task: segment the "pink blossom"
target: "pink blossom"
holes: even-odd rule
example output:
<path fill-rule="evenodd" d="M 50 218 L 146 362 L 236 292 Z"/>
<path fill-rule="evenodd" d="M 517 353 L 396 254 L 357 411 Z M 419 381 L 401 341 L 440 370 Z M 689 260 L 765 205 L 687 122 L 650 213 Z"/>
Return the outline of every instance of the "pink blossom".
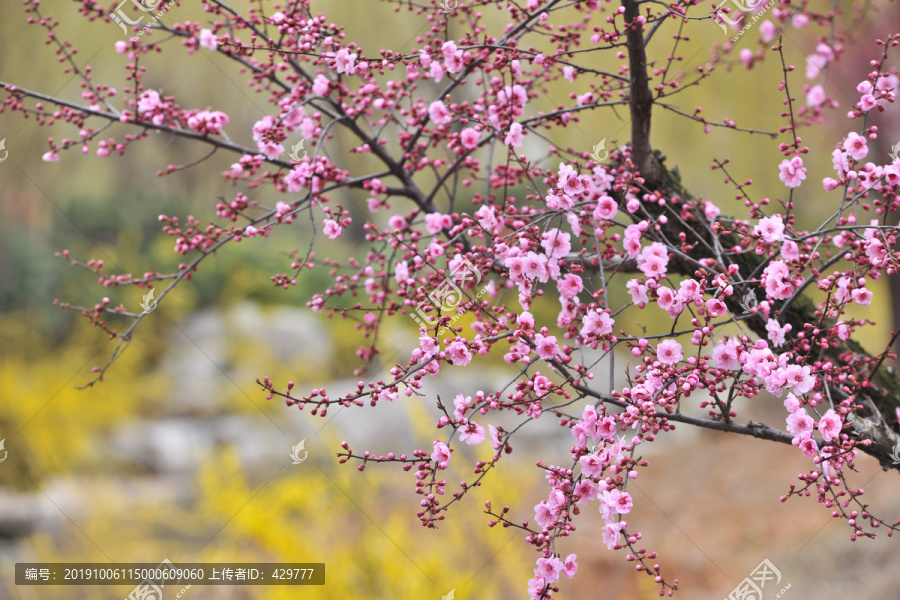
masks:
<path fill-rule="evenodd" d="M 600 312 L 593 310 L 589 310 L 582 320 L 583 326 L 580 332 L 582 336 L 592 335 L 600 336 L 607 335 L 613 331 L 614 321 L 606 311 Z"/>
<path fill-rule="evenodd" d="M 800 401 L 793 393 L 788 393 L 786 398 L 783 403 L 786 409 L 789 413 L 793 413 L 799 410 L 801 406 Z"/>
<path fill-rule="evenodd" d="M 573 273 L 569 273 L 557 281 L 557 287 L 560 294 L 563 298 L 575 298 L 583 289 L 583 283 L 581 277 Z"/>
<path fill-rule="evenodd" d="M 58 153 L 54 150 L 52 150 L 47 152 L 42 155 L 42 161 L 47 162 L 58 162 L 59 158 Z"/>
<path fill-rule="evenodd" d="M 824 43 L 821 42 L 817 44 L 815 49 L 817 53 L 823 57 L 828 61 L 834 60 L 835 56 L 833 48 Z"/>
<path fill-rule="evenodd" d="M 869 189 L 876 185 L 876 184 L 881 177 L 884 168 L 871 162 L 867 162 L 862 168 L 857 171 L 858 180 L 864 189 Z"/>
<path fill-rule="evenodd" d="M 816 378 L 811 373 L 811 369 L 809 365 L 800 366 L 798 365 L 790 365 L 785 370 L 785 376 L 788 385 L 792 387 L 795 394 L 805 394 L 812 390 L 816 382 Z"/>
<path fill-rule="evenodd" d="M 663 286 L 657 287 L 657 302 L 660 307 L 665 310 L 670 311 L 675 307 L 676 301 L 676 292 L 670 288 Z"/>
<path fill-rule="evenodd" d="M 229 117 L 224 113 L 220 111 L 205 111 L 200 111 L 188 118 L 188 126 L 195 131 L 202 134 L 212 133 L 219 134 L 223 126 L 229 123 Z"/>
<path fill-rule="evenodd" d="M 616 420 L 612 417 L 607 416 L 598 422 L 596 428 L 597 434 L 600 438 L 608 440 L 614 439 L 618 426 Z"/>
<path fill-rule="evenodd" d="M 447 352 L 451 363 L 457 366 L 466 366 L 471 362 L 472 356 L 464 342 L 456 341 L 451 344 L 448 349 Z"/>
<path fill-rule="evenodd" d="M 459 428 L 460 440 L 469 445 L 476 445 L 481 443 L 485 438 L 485 431 L 483 427 L 470 420 L 466 425 Z"/>
<path fill-rule="evenodd" d="M 582 468 L 582 474 L 586 477 L 599 477 L 602 475 L 604 464 L 598 455 L 594 454 L 590 454 L 579 457 L 579 463 Z"/>
<path fill-rule="evenodd" d="M 563 74 L 565 79 L 570 82 L 574 82 L 575 77 L 575 73 L 574 69 L 570 66 L 563 66 Z"/>
<path fill-rule="evenodd" d="M 790 277 L 789 269 L 784 261 L 779 260 L 775 260 L 770 262 L 764 270 L 762 278 L 768 297 L 775 300 L 789 298 L 795 289 L 793 281 Z"/>
<path fill-rule="evenodd" d="M 535 335 L 535 350 L 539 357 L 544 360 L 553 360 L 562 356 L 555 336 L 545 336 L 539 333 Z"/>
<path fill-rule="evenodd" d="M 574 487 L 574 493 L 578 498 L 576 502 L 577 504 L 582 505 L 588 504 L 597 497 L 597 487 L 595 483 L 589 479 L 583 479 Z"/>
<path fill-rule="evenodd" d="M 388 225 L 391 230 L 401 230 L 405 229 L 408 225 L 407 221 L 402 215 L 396 214 L 389 217 L 388 221 Z"/>
<path fill-rule="evenodd" d="M 784 344 L 786 339 L 786 333 L 791 332 L 792 327 L 789 323 L 782 326 L 776 320 L 769 318 L 766 327 L 768 338 L 773 344 L 773 346 L 778 347 Z"/>
<path fill-rule="evenodd" d="M 535 513 L 535 520 L 541 528 L 545 528 L 555 521 L 556 517 L 546 502 L 543 501 L 534 507 Z"/>
<path fill-rule="evenodd" d="M 572 579 L 577 570 L 578 565 L 576 561 L 577 557 L 576 554 L 569 554 L 565 559 L 564 563 L 563 572 L 569 579 Z"/>
<path fill-rule="evenodd" d="M 683 359 L 682 347 L 681 344 L 676 341 L 671 339 L 661 341 L 657 348 L 657 359 L 664 364 L 675 364 Z"/>
<path fill-rule="evenodd" d="M 512 86 L 505 86 L 498 94 L 498 103 L 504 106 L 510 106 L 516 109 L 522 109 L 528 101 L 527 92 L 523 86 L 516 84 Z M 522 114 L 522 110 L 514 110 L 512 114 Z"/>
<path fill-rule="evenodd" d="M 740 365 L 738 349 L 734 340 L 730 340 L 726 342 L 723 341 L 718 343 L 713 350 L 712 356 L 717 368 L 727 370 L 731 370 Z"/>
<path fill-rule="evenodd" d="M 716 205 L 709 201 L 705 201 L 703 206 L 704 210 L 704 215 L 708 221 L 714 221 L 721 211 Z"/>
<path fill-rule="evenodd" d="M 679 290 L 676 296 L 676 301 L 685 305 L 693 303 L 694 305 L 700 307 L 703 303 L 703 291 L 697 281 L 693 279 L 688 279 L 683 281 L 679 285 Z"/>
<path fill-rule="evenodd" d="M 806 62 L 807 63 L 806 74 L 806 79 L 814 79 L 821 73 L 821 69 L 825 67 L 828 61 L 827 58 L 819 54 L 814 54 L 807 57 Z"/>
<path fill-rule="evenodd" d="M 771 21 L 767 19 L 760 24 L 759 31 L 762 38 L 765 43 L 772 41 L 775 37 L 777 33 L 777 28 Z"/>
<path fill-rule="evenodd" d="M 809 23 L 809 19 L 805 14 L 800 13 L 793 15 L 791 22 L 792 26 L 798 29 L 805 28 Z"/>
<path fill-rule="evenodd" d="M 489 424 L 488 428 L 492 446 L 495 450 L 499 450 L 502 446 L 500 438 L 500 430 L 496 427 Z"/>
<path fill-rule="evenodd" d="M 868 306 L 871 304 L 871 300 L 873 296 L 873 293 L 864 287 L 852 290 L 851 294 L 855 302 L 861 306 Z"/>
<path fill-rule="evenodd" d="M 841 418 L 837 415 L 833 409 L 829 409 L 821 418 L 818 424 L 818 428 L 825 441 L 828 442 L 839 438 L 843 424 Z"/>
<path fill-rule="evenodd" d="M 668 255 L 661 256 L 649 250 L 653 245 L 662 246 L 655 241 L 652 245 L 644 248 L 639 256 L 637 261 L 639 269 L 649 278 L 658 279 L 664 277 L 667 271 Z"/>
<path fill-rule="evenodd" d="M 826 96 L 823 88 L 819 83 L 810 88 L 806 94 L 806 103 L 808 107 L 813 107 L 813 108 L 821 106 L 826 101 Z"/>
<path fill-rule="evenodd" d="M 543 592 L 547 585 L 542 577 L 536 576 L 528 581 L 528 592 L 532 600 L 537 600 L 545 594 Z"/>
<path fill-rule="evenodd" d="M 464 55 L 463 51 L 457 50 L 456 43 L 449 41 L 444 43 L 442 49 L 442 53 L 444 57 L 444 64 L 447 71 L 451 73 L 458 73 L 463 69 L 464 65 L 463 59 Z"/>
<path fill-rule="evenodd" d="M 480 137 L 479 133 L 473 128 L 465 128 L 460 133 L 460 142 L 463 147 L 470 150 L 473 150 L 477 148 Z"/>
<path fill-rule="evenodd" d="M 596 100 L 596 96 L 591 92 L 586 92 L 586 93 L 576 96 L 576 104 L 579 106 L 585 106 L 591 104 Z"/>
<path fill-rule="evenodd" d="M 646 285 L 642 284 L 636 279 L 632 279 L 627 282 L 626 287 L 634 303 L 639 305 L 643 305 L 649 302 L 649 300 L 647 292 L 648 290 Z"/>
<path fill-rule="evenodd" d="M 857 105 L 863 112 L 867 112 L 876 106 L 878 102 L 874 96 L 870 94 L 867 94 L 862 96 L 858 104 Z"/>
<path fill-rule="evenodd" d="M 138 100 L 137 109 L 139 114 L 150 112 L 163 107 L 163 103 L 161 102 L 159 94 L 154 90 L 147 90 L 140 95 Z"/>
<path fill-rule="evenodd" d="M 739 60 L 744 64 L 745 68 L 750 69 L 754 61 L 754 56 L 752 50 L 744 48 L 739 53 Z"/>
<path fill-rule="evenodd" d="M 610 220 L 614 218 L 618 210 L 618 205 L 610 196 L 601 196 L 593 213 L 593 217 L 598 220 L 601 219 Z"/>
<path fill-rule="evenodd" d="M 324 74 L 319 74 L 315 77 L 312 88 L 313 93 L 320 96 L 324 96 L 328 93 L 330 85 L 330 81 Z"/>
<path fill-rule="evenodd" d="M 542 235 L 542 240 L 541 245 L 550 258 L 561 258 L 567 256 L 571 249 L 570 234 L 562 232 L 558 229 L 554 228 L 549 230 Z"/>
<path fill-rule="evenodd" d="M 346 48 L 342 48 L 334 55 L 335 71 L 337 74 L 345 73 L 352 76 L 356 71 L 356 60 L 358 55 L 355 53 L 351 53 Z"/>
<path fill-rule="evenodd" d="M 535 570 L 535 574 L 543 578 L 546 583 L 552 583 L 558 581 L 560 573 L 564 566 L 561 560 L 557 557 L 553 557 L 549 558 L 541 558 L 537 560 L 537 567 Z"/>
<path fill-rule="evenodd" d="M 759 222 L 755 229 L 755 233 L 759 235 L 766 241 L 771 243 L 783 241 L 784 224 L 781 215 L 773 215 L 775 216 L 762 218 Z"/>
<path fill-rule="evenodd" d="M 800 255 L 798 246 L 794 241 L 788 240 L 783 243 L 780 252 L 783 257 L 788 260 L 794 260 L 798 259 Z"/>
<path fill-rule="evenodd" d="M 867 139 L 864 137 L 854 132 L 850 132 L 844 142 L 842 146 L 846 153 L 855 160 L 859 160 L 863 158 L 868 154 Z"/>
<path fill-rule="evenodd" d="M 285 181 L 288 191 L 292 193 L 302 191 L 306 186 L 308 182 L 308 176 L 312 175 L 312 168 L 310 164 L 306 162 L 295 165 L 292 169 L 285 177 Z"/>
<path fill-rule="evenodd" d="M 119 41 L 115 42 L 115 51 L 119 54 L 123 54 L 127 51 L 127 47 L 128 47 L 125 41 Z"/>
<path fill-rule="evenodd" d="M 457 421 L 461 421 L 466 415 L 466 411 L 469 410 L 469 403 L 472 402 L 472 396 L 464 396 L 461 394 L 457 394 L 453 401 L 453 415 Z"/>
<path fill-rule="evenodd" d="M 799 438 L 805 434 L 809 434 L 813 431 L 814 421 L 807 413 L 806 408 L 801 408 L 787 416 L 786 421 L 788 430 L 794 437 Z"/>
<path fill-rule="evenodd" d="M 441 468 L 445 468 L 449 462 L 451 455 L 449 448 L 445 443 L 435 440 L 433 443 L 433 447 L 434 451 L 431 455 L 431 459 L 439 464 Z"/>
<path fill-rule="evenodd" d="M 548 506 L 556 513 L 560 513 L 567 502 L 567 498 L 565 492 L 562 490 L 557 488 L 553 488 L 550 493 L 547 502 Z"/>
<path fill-rule="evenodd" d="M 545 200 L 547 207 L 553 210 L 566 210 L 572 208 L 574 205 L 574 200 L 565 194 L 561 196 L 551 191 L 547 193 Z"/>
<path fill-rule="evenodd" d="M 803 164 L 802 159 L 798 156 L 789 160 L 785 159 L 779 166 L 780 171 L 779 178 L 784 182 L 787 187 L 795 188 L 800 186 L 802 181 L 806 178 L 807 171 Z"/>
<path fill-rule="evenodd" d="M 608 548 L 611 549 L 616 545 L 621 535 L 621 530 L 622 528 L 620 523 L 608 523 L 604 528 L 602 536 L 603 542 L 606 543 Z"/>
<path fill-rule="evenodd" d="M 705 305 L 708 313 L 712 317 L 718 317 L 723 315 L 727 313 L 728 311 L 726 304 L 719 298 L 714 298 L 706 301 Z"/>
<path fill-rule="evenodd" d="M 427 335 L 422 335 L 419 339 L 420 343 L 419 347 L 425 355 L 432 356 L 438 353 L 439 348 L 435 340 Z"/>
<path fill-rule="evenodd" d="M 522 260 L 524 268 L 524 273 L 526 277 L 543 282 L 547 281 L 549 277 L 546 264 L 547 258 L 532 251 L 529 251 Z"/>
<path fill-rule="evenodd" d="M 799 446 L 804 456 L 811 458 L 817 456 L 817 446 L 814 440 L 811 437 L 807 436 L 800 439 Z"/>
<path fill-rule="evenodd" d="M 504 140 L 504 144 L 511 147 L 521 147 L 522 145 L 523 129 L 521 124 L 517 123 L 513 123 L 510 128 Z"/>
<path fill-rule="evenodd" d="M 832 153 L 832 163 L 839 177 L 845 176 L 849 171 L 849 160 L 847 155 L 839 149 L 835 149 Z"/>
<path fill-rule="evenodd" d="M 900 80 L 897 75 L 891 74 L 888 74 L 878 77 L 875 88 L 886 94 L 891 91 L 897 91 Z"/>
<path fill-rule="evenodd" d="M 343 231 L 340 225 L 335 221 L 331 219 L 324 219 L 324 233 L 331 239 L 335 239 L 341 237 Z"/>
<path fill-rule="evenodd" d="M 436 234 L 445 229 L 452 227 L 452 218 L 448 215 L 437 213 L 430 213 L 425 215 L 426 227 L 427 231 L 432 234 Z"/>
<path fill-rule="evenodd" d="M 453 118 L 451 113 L 442 101 L 435 101 L 430 104 L 428 111 L 429 116 L 436 124 L 440 125 L 452 122 Z"/>
<path fill-rule="evenodd" d="M 207 49 L 214 52 L 217 48 L 218 42 L 216 37 L 210 29 L 201 29 L 199 37 L 199 42 L 200 46 Z"/>
<path fill-rule="evenodd" d="M 603 500 L 610 508 L 619 514 L 627 514 L 632 510 L 633 504 L 632 498 L 628 493 L 622 492 L 617 488 L 613 488 L 612 490 L 603 494 Z"/>
<path fill-rule="evenodd" d="M 290 204 L 280 201 L 276 202 L 276 211 L 275 215 L 277 219 L 287 223 L 292 223 L 292 216 L 288 214 L 292 209 L 292 207 Z"/>

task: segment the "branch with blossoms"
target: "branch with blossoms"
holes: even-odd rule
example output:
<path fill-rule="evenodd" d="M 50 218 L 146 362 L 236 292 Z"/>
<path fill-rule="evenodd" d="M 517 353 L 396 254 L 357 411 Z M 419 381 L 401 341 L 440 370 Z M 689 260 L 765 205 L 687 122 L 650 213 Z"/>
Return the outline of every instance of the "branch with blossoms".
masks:
<path fill-rule="evenodd" d="M 630 515 L 634 503 L 627 486 L 650 466 L 640 450 L 681 423 L 795 446 L 811 463 L 782 499 L 816 490 L 819 501 L 848 523 L 851 539 L 900 526 L 874 514 L 846 479 L 861 451 L 893 469 L 892 451 L 900 442 L 900 379 L 885 367 L 898 333 L 880 354 L 868 354 L 852 337 L 875 323 L 847 316 L 853 306 L 869 306 L 874 296 L 868 281 L 898 274 L 897 229 L 887 218 L 900 211 L 900 162 L 863 162 L 879 133 L 870 116 L 892 109 L 898 88 L 897 69 L 888 64 L 900 34 L 874 43 L 882 50 L 857 88 L 859 101 L 848 113 L 852 130 L 830 152 L 835 176 L 824 179 L 826 217 L 807 230 L 795 212 L 795 198 L 808 192 L 807 161 L 829 159 L 803 145 L 801 133 L 840 105 L 825 92 L 826 71 L 844 52 L 835 14 L 813 14 L 804 3 L 778 6 L 760 26 L 756 51 L 745 48 L 732 60 L 732 42 L 713 50 L 710 64 L 691 76 L 678 69 L 680 43 L 709 20 L 691 1 L 602 3 L 597 0 L 460 3 L 454 8 L 389 1 L 430 23 L 411 51 L 365 49 L 303 0 L 291 0 L 274 12 L 261 0 L 244 14 L 217 0 L 202 0 L 206 21 L 144 22 L 137 2 L 131 8 L 132 36 L 115 44 L 130 82 L 121 95 L 77 60 L 74 46 L 57 40 L 55 20 L 32 0 L 24 3 L 31 22 L 45 29 L 65 70 L 82 80 L 81 100 L 59 98 L 2 81 L 3 109 L 78 132 L 50 143 L 43 160 L 56 163 L 72 147 L 114 160 L 156 130 L 206 149 L 199 159 L 158 170 L 161 177 L 198 167 L 219 151 L 236 157 L 222 179 L 239 189 L 232 200 L 217 202 L 211 220 L 160 214 L 162 229 L 184 261 L 175 272 L 110 273 L 102 261 L 60 254 L 76 268 L 89 270 L 107 290 L 168 282 L 158 302 L 203 268 L 207 258 L 240 242 L 259 243 L 304 216 L 312 225 L 305 249 L 291 252 L 272 284 L 290 293 L 304 270 L 327 268 L 332 282 L 307 303 L 312 311 L 357 322 L 359 376 L 381 356 L 379 333 L 387 322 L 418 323 L 416 348 L 391 366 L 385 379 L 362 380 L 345 394 L 258 379 L 265 395 L 324 418 L 331 406 L 369 408 L 406 398 L 435 399 L 436 421 L 431 446 L 396 453 L 354 452 L 346 441 L 337 454 L 340 463 L 398 463 L 413 474 L 421 524 L 432 529 L 510 454 L 519 434 L 550 412 L 573 442 L 566 465 L 537 464 L 550 486 L 547 498 L 524 510 L 486 506 L 490 525 L 521 528 L 539 556 L 527 592 L 535 600 L 558 594 L 560 576 L 575 577 L 578 557 L 562 549 L 584 507 L 595 505 L 604 522 L 603 541 L 672 596 L 678 579 L 666 580 Z M 771 160 L 787 198 L 760 198 L 726 157 L 711 163 L 748 210 L 730 217 L 712 202 L 693 196 L 651 141 L 652 115 L 660 107 L 708 132 L 712 126 L 783 139 Z M 274 108 L 246 131 L 234 131 L 228 114 L 143 85 L 154 55 L 179 44 L 189 53 L 217 53 L 251 76 L 249 87 Z M 679 103 L 683 90 L 704 83 L 722 64 L 757 69 L 769 56 L 780 64 L 779 82 L 762 82 L 784 93 L 780 131 L 765 131 L 724 118 L 720 124 Z M 594 152 L 558 149 L 552 138 L 593 112 L 628 106 L 631 140 L 601 157 L 595 140 L 584 141 Z M 101 381 L 149 313 L 133 313 L 106 297 L 90 306 L 61 302 L 60 307 L 79 311 L 119 344 L 90 385 Z M 509 382 L 495 390 L 462 390 L 449 405 L 434 395 L 431 377 L 480 364 L 496 356 L 509 365 Z M 347 189 L 366 194 L 365 254 L 340 262 L 312 250 L 340 238 L 356 217 L 330 197 Z M 805 107 L 792 94 L 797 79 L 777 29 L 824 26 L 806 69 Z M 490 455 L 474 462 L 475 479 L 450 492 L 445 475 L 460 444 L 479 447 L 489 439 Z M 739 411 L 748 399 L 777 396 L 785 407 L 784 423 L 743 422 Z M 96 26 L 113 27 L 110 10 L 94 0 L 77 0 L 81 13 Z M 370 159 L 370 169 L 350 172 L 330 139 Z M 571 89 L 568 99 L 546 112 L 535 106 L 547 89 Z M 634 324 L 640 310 L 669 320 L 652 332 Z M 595 68 L 607 51 L 623 61 L 616 73 Z M 547 157 L 529 158 L 541 138 L 553 144 Z M 670 43 L 656 34 L 666 22 L 679 26 Z M 517 419 L 507 430 L 494 424 L 504 412 Z M 555 320 L 544 318 L 549 300 L 560 303 Z M 313 145 L 289 144 L 300 136 Z M 611 289 L 628 291 L 624 302 Z"/>

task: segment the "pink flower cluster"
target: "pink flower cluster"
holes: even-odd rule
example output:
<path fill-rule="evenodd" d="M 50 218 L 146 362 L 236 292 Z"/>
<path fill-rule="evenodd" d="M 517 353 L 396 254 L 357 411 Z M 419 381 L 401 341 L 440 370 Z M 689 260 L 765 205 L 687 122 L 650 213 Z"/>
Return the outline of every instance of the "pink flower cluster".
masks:
<path fill-rule="evenodd" d="M 220 134 L 223 126 L 229 124 L 229 119 L 227 115 L 220 111 L 215 111 L 203 110 L 195 113 L 188 118 L 188 126 L 193 130 L 203 135 L 212 134 Z"/>

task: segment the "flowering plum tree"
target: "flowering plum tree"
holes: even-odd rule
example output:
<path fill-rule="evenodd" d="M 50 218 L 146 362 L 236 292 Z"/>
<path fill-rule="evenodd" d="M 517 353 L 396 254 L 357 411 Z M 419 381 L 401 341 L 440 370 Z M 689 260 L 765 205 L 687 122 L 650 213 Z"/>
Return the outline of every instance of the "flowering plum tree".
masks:
<path fill-rule="evenodd" d="M 159 303 L 213 254 L 244 239 L 256 244 L 303 216 L 330 239 L 339 239 L 355 219 L 364 219 L 364 254 L 342 263 L 312 251 L 329 243 L 314 234 L 271 281 L 290 290 L 302 270 L 329 268 L 334 282 L 309 301 L 312 311 L 358 322 L 361 365 L 379 356 L 378 331 L 391 319 L 419 325 L 416 348 L 392 367 L 388 380 L 360 381 L 356 391 L 341 395 L 260 378 L 264 394 L 324 417 L 333 405 L 347 407 L 422 398 L 439 411 L 430 447 L 383 455 L 356 452 L 343 442 L 339 462 L 394 463 L 413 474 L 422 525 L 433 527 L 510 453 L 517 432 L 541 417 L 557 419 L 572 456 L 566 465 L 537 464 L 548 480 L 547 498 L 534 507 L 487 507 L 488 525 L 521 528 L 536 552 L 534 576 L 526 585 L 532 599 L 551 597 L 561 576 L 576 576 L 576 556 L 563 550 L 576 518 L 585 507 L 597 507 L 606 523 L 602 541 L 655 580 L 662 596 L 678 589 L 643 545 L 627 484 L 649 466 L 640 449 L 680 423 L 792 445 L 809 460 L 809 468 L 781 499 L 810 494 L 848 524 L 851 539 L 899 527 L 871 511 L 845 477 L 863 451 L 891 469 L 900 413 L 900 382 L 888 367 L 897 331 L 885 351 L 872 356 L 854 341 L 854 333 L 874 324 L 847 316 L 848 307 L 873 303 L 872 281 L 897 274 L 900 160 L 874 157 L 868 145 L 880 135 L 872 115 L 892 109 L 899 80 L 889 61 L 900 35 L 870 41 L 870 64 L 846 113 L 846 135 L 826 151 L 806 148 L 797 130 L 819 124 L 840 105 L 829 93 L 824 72 L 844 53 L 842 27 L 835 13 L 815 13 L 804 0 L 735 11 L 720 7 L 711 15 L 692 0 L 648 0 L 389 2 L 367 5 L 366 10 L 407 9 L 429 24 L 410 48 L 363 48 L 304 0 L 287 0 L 280 6 L 253 0 L 241 12 L 218 0 L 201 0 L 208 22 L 181 21 L 169 3 L 132 0 L 111 9 L 94 0 L 77 0 L 81 13 L 97 27 L 120 27 L 130 38 L 116 43 L 131 84 L 120 92 L 97 81 L 36 0 L 24 1 L 30 22 L 44 28 L 61 64 L 82 82 L 77 102 L 2 82 L 5 109 L 73 130 L 65 139 L 50 139 L 44 161 L 60 161 L 68 149 L 122 156 L 156 130 L 235 157 L 230 169 L 220 175 L 235 187 L 234 199 L 218 203 L 211 221 L 161 214 L 162 229 L 185 260 L 174 273 L 108 273 L 100 260 L 65 259 L 99 276 L 101 286 L 160 287 Z M 769 159 L 779 198 L 757 198 L 749 181 L 739 181 L 727 159 L 713 161 L 746 210 L 728 217 L 711 201 L 696 198 L 651 143 L 652 112 L 666 110 L 695 122 L 698 132 L 721 126 L 736 136 L 759 132 L 783 140 Z M 227 114 L 145 86 L 145 65 L 154 53 L 180 50 L 216 53 L 237 63 L 272 109 L 248 131 L 231 131 Z M 682 90 L 704 83 L 721 64 L 752 69 L 765 59 L 781 63 L 784 112 L 778 133 L 708 121 L 697 109 L 678 105 Z M 621 109 L 630 116 L 630 141 L 606 153 L 602 142 L 591 152 L 550 147 L 551 163 L 527 150 L 529 143 L 565 129 L 589 113 Z M 505 388 L 465 391 L 448 404 L 430 393 L 429 379 L 442 370 L 458 369 L 501 355 L 513 374 Z M 149 313 L 131 312 L 105 298 L 90 307 L 69 305 L 119 342 L 90 385 L 101 379 Z M 679 44 L 725 17 L 740 34 L 716 47 L 709 62 L 690 74 L 680 70 Z M 784 29 L 822 27 L 807 62 L 803 103 L 791 94 L 801 85 L 781 41 Z M 459 444 L 491 446 L 493 458 L 474 463 L 475 481 L 452 488 L 442 476 Z M 740 418 L 741 407 L 759 395 L 781 399 L 784 421 L 766 424 Z M 354 172 L 329 148 L 338 135 L 378 167 Z M 813 228 L 802 228 L 794 211 L 798 195 L 816 196 L 822 218 Z M 568 86 L 571 99 L 550 112 L 536 109 L 535 101 L 548 86 Z M 669 315 L 665 329 L 647 332 L 622 315 L 625 310 Z M 332 200 L 337 191 L 367 194 L 367 214 L 355 215 Z M 831 160 L 834 175 L 818 182 L 807 179 L 807 162 Z M 598 387 L 594 376 L 628 362 L 625 380 Z M 738 53 L 734 43 L 762 17 L 756 39 Z M 271 206 L 246 195 L 266 183 L 273 187 Z M 555 321 L 538 317 L 548 298 L 560 303 Z M 491 424 L 504 411 L 521 419 L 515 429 Z M 621 62 L 614 71 L 597 68 L 600 56 Z M 166 177 L 190 165 L 169 165 L 158 174 Z M 702 417 L 680 411 L 688 402 L 700 407 Z"/>

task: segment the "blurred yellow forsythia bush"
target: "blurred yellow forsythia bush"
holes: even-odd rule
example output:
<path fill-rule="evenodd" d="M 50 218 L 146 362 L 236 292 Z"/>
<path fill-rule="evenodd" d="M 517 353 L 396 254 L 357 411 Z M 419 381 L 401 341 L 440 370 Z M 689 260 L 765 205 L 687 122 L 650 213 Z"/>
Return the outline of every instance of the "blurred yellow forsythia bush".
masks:
<path fill-rule="evenodd" d="M 8 490 L 34 495 L 35 501 L 65 513 L 56 526 L 25 539 L 16 560 L 114 562 L 153 562 L 168 558 L 175 563 L 227 561 L 264 562 L 325 562 L 328 583 L 322 587 L 193 587 L 184 597 L 276 599 L 303 598 L 439 598 L 455 588 L 457 598 L 519 598 L 517 582 L 530 571 L 533 560 L 512 529 L 486 528 L 487 516 L 481 513 L 485 499 L 500 503 L 514 490 L 522 494 L 513 462 L 506 464 L 453 509 L 439 531 L 423 530 L 415 516 L 419 499 L 413 492 L 413 477 L 394 466 L 371 466 L 363 473 L 326 455 L 314 456 L 302 466 L 261 475 L 241 465 L 236 449 L 226 447 L 205 458 L 194 476 L 173 481 L 158 479 L 109 450 L 108 436 L 118 424 L 155 414 L 159 400 L 171 392 L 162 376 L 146 369 L 162 346 L 157 332 L 138 337 L 102 383 L 82 392 L 72 388 L 90 378 L 89 370 L 109 348 L 104 346 L 97 355 L 97 333 L 79 322 L 71 338 L 55 348 L 28 335 L 28 319 L 11 316 L 2 321 L 5 333 L 22 341 L 20 356 L 7 356 L 0 367 L 0 393 L 6 402 L 1 418 L 11 458 L 0 472 L 0 484 Z M 124 598 L 129 586 L 96 587 L 53 587 L 53 599 Z M 425 407 L 410 403 L 410 418 L 419 430 L 433 420 Z M 461 457 L 449 482 L 472 478 L 470 462 Z M 337 429 L 319 436 L 322 448 L 338 448 L 340 437 Z M 222 399 L 226 412 L 243 412 L 250 402 Z M 335 354 L 344 354 L 348 349 L 339 344 Z M 273 403 L 271 411 L 288 410 Z"/>

